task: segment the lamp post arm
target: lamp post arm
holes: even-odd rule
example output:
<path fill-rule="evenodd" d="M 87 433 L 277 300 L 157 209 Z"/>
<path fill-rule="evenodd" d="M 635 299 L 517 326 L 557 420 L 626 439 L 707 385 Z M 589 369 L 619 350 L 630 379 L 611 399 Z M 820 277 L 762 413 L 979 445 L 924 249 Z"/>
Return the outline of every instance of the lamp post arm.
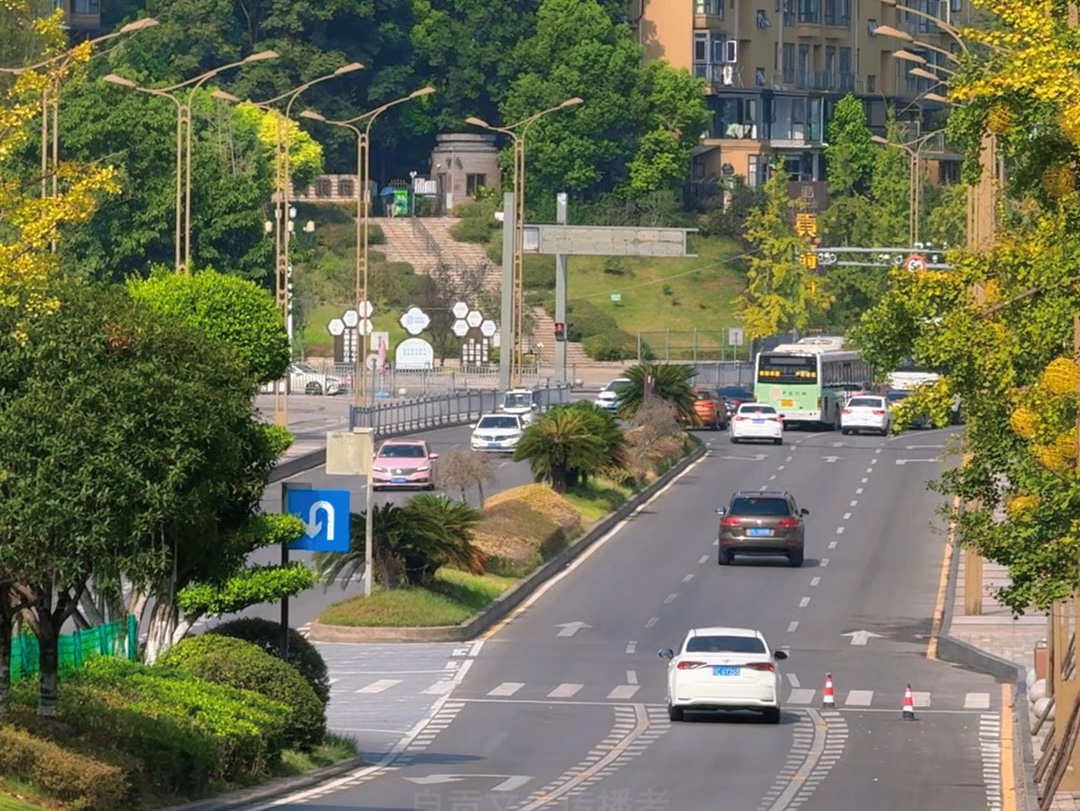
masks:
<path fill-rule="evenodd" d="M 968 46 L 963 41 L 960 35 L 959 30 L 949 23 L 930 13 L 911 7 L 904 5 L 898 4 L 893 7 L 899 12 L 904 12 L 912 16 L 918 17 L 929 21 L 933 23 L 947 35 L 957 43 L 966 54 L 968 51 Z"/>

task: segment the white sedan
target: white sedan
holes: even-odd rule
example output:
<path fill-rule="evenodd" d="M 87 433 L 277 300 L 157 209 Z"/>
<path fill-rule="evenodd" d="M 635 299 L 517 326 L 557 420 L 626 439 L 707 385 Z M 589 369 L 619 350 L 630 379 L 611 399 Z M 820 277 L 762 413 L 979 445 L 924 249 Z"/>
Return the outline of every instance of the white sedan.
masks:
<path fill-rule="evenodd" d="M 781 716 L 780 692 L 783 682 L 776 662 L 788 658 L 784 650 L 771 651 L 763 635 L 754 629 L 732 627 L 704 627 L 690 630 L 677 654 L 669 648 L 659 651 L 660 657 L 668 660 L 667 701 L 669 716 L 672 721 L 682 721 L 685 711 L 727 711 L 748 710 L 762 713 L 767 723 L 778 724 Z"/>
<path fill-rule="evenodd" d="M 521 437 L 524 430 L 524 421 L 520 415 L 499 413 L 485 415 L 474 425 L 470 440 L 470 448 L 475 451 L 512 453 Z"/>
<path fill-rule="evenodd" d="M 774 406 L 760 403 L 742 403 L 727 424 L 731 443 L 738 443 L 747 439 L 770 439 L 775 444 L 780 446 L 783 442 L 782 436 L 783 428 L 783 415 L 779 414 Z"/>
<path fill-rule="evenodd" d="M 844 435 L 866 431 L 872 431 L 886 436 L 891 430 L 893 419 L 885 397 L 861 395 L 853 397 L 846 403 L 841 412 L 841 430 Z"/>

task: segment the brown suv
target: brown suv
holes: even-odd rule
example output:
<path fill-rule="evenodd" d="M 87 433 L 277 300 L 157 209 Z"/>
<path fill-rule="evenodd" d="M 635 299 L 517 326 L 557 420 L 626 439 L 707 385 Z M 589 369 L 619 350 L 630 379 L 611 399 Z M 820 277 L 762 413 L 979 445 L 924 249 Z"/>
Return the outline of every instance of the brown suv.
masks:
<path fill-rule="evenodd" d="M 792 495 L 786 492 L 740 491 L 732 495 L 729 506 L 716 511 L 720 515 L 718 565 L 729 565 L 735 555 L 774 556 L 787 556 L 790 566 L 799 567 L 803 564 L 805 527 L 803 517 L 809 515 L 809 511 L 798 507 Z"/>

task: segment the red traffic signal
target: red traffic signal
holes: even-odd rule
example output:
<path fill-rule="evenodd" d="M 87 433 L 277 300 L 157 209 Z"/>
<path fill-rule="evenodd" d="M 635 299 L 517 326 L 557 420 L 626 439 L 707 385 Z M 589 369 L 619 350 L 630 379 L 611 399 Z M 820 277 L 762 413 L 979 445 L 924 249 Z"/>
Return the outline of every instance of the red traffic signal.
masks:
<path fill-rule="evenodd" d="M 555 339 L 558 341 L 566 341 L 565 323 L 561 322 L 555 322 L 554 326 L 555 332 Z"/>

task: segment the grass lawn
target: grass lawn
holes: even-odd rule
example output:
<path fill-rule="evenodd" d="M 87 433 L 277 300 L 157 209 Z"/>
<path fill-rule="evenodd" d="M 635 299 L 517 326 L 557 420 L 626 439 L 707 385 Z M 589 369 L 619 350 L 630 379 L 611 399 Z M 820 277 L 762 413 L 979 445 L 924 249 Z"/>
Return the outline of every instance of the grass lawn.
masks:
<path fill-rule="evenodd" d="M 281 763 L 277 771 L 277 776 L 292 776 L 299 775 L 357 757 L 358 753 L 356 743 L 352 740 L 328 734 L 324 742 L 310 753 L 288 750 L 283 753 Z M 1 804 L 0 811 L 6 811 Z"/>
<path fill-rule="evenodd" d="M 628 488 L 617 485 L 612 482 L 602 481 L 592 481 L 585 485 L 576 488 L 565 496 L 570 503 L 581 515 L 586 526 L 598 521 L 617 509 L 631 497 L 632 491 Z"/>
<path fill-rule="evenodd" d="M 459 624 L 485 608 L 498 596 L 515 583 L 516 579 L 491 575 L 476 576 L 460 571 L 445 568 L 436 573 L 436 585 L 431 590 L 419 588 L 375 591 L 370 598 L 357 597 L 332 606 L 320 615 L 319 622 L 330 625 L 372 627 L 429 627 Z"/>
<path fill-rule="evenodd" d="M 46 809 L 60 807 L 57 803 L 48 800 L 41 796 L 39 792 L 23 782 L 0 776 L 0 811 L 42 811 Z"/>

